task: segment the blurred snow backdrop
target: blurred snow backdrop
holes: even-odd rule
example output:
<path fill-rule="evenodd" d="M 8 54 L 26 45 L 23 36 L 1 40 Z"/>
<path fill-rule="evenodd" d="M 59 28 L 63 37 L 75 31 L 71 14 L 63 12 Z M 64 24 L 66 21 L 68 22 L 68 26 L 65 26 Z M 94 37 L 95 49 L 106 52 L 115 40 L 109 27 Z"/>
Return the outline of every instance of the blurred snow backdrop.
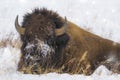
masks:
<path fill-rule="evenodd" d="M 19 21 L 21 24 L 23 16 L 26 12 L 30 12 L 35 8 L 40 8 L 45 7 L 52 10 L 57 11 L 60 15 L 64 17 L 65 15 L 67 18 L 67 19 L 77 24 L 83 28 L 90 31 L 90 32 L 94 33 L 103 37 L 120 43 L 120 36 L 119 38 L 120 32 L 120 0 L 1 0 L 0 3 L 0 49 L 0 80 L 120 80 L 120 74 L 116 74 L 111 72 L 104 67 L 105 66 L 100 66 L 91 76 L 77 75 L 62 74 L 52 73 L 41 75 L 36 75 L 24 74 L 17 72 L 17 64 L 19 60 L 20 52 L 20 50 L 18 44 L 21 44 L 19 39 L 18 38 L 19 36 L 15 29 L 14 24 L 14 22 L 16 15 L 19 15 Z M 8 38 L 8 37 L 11 39 L 10 41 Z"/>

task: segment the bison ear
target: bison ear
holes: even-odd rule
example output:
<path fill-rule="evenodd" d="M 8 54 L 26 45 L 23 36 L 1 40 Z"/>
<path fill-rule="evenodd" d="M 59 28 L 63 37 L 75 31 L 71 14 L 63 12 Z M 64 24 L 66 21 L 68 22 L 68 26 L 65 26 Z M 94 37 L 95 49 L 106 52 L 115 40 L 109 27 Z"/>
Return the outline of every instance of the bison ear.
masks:
<path fill-rule="evenodd" d="M 57 35 L 56 41 L 56 45 L 60 47 L 65 47 L 70 38 L 68 34 L 66 32 L 65 34 L 58 36 Z"/>

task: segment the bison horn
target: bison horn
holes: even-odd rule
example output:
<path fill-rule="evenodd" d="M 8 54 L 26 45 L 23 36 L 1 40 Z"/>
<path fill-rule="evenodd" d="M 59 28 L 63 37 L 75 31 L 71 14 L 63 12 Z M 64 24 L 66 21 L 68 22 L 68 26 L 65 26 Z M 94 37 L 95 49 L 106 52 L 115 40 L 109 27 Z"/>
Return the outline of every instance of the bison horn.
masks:
<path fill-rule="evenodd" d="M 59 36 L 65 33 L 66 33 L 68 25 L 68 22 L 66 17 L 65 16 L 65 21 L 64 25 L 60 28 L 55 30 L 56 36 Z"/>
<path fill-rule="evenodd" d="M 23 28 L 19 25 L 18 20 L 18 14 L 15 20 L 15 24 L 16 30 L 17 30 L 19 34 L 23 35 L 25 31 L 25 28 Z"/>

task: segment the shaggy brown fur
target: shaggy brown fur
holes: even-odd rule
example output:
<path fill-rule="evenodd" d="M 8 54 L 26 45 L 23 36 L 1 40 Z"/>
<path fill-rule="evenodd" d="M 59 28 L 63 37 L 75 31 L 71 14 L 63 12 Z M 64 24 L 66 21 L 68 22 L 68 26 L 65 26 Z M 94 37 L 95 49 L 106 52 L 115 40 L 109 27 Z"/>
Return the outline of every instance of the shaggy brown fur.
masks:
<path fill-rule="evenodd" d="M 74 60 L 70 67 L 74 67 L 71 69 L 72 68 L 68 68 L 72 71 L 71 72 L 77 73 L 73 71 L 77 68 L 75 66 L 71 66 L 76 63 L 74 62 L 79 63 L 77 62 L 76 61 L 82 58 L 80 57 L 83 56 L 85 52 L 87 52 L 86 56 L 82 62 L 81 60 L 79 67 L 79 71 L 77 72 L 81 73 L 80 69 L 83 68 L 87 68 L 82 71 L 83 72 L 85 72 L 85 74 L 89 74 L 93 72 L 99 65 L 100 64 L 102 64 L 102 62 L 109 63 L 115 63 L 119 61 L 120 61 L 120 44 L 116 43 L 115 45 L 114 42 L 106 39 L 104 39 L 98 36 L 84 30 L 80 28 L 76 25 L 71 22 L 69 22 L 68 35 L 69 33 L 70 39 L 70 40 L 67 46 L 64 51 L 65 53 L 62 54 L 66 54 L 70 56 L 68 57 L 67 58 L 69 62 L 73 57 Z M 108 61 L 107 60 L 112 57 L 116 58 L 114 59 L 116 60 Z M 87 65 L 90 65 L 88 68 Z M 110 65 L 106 65 L 107 67 Z M 116 71 L 120 71 L 119 69 Z M 85 64 L 84 62 L 85 60 Z M 89 71 L 90 69 L 90 73 Z M 81 66 L 82 65 L 84 66 Z"/>
<path fill-rule="evenodd" d="M 93 72 L 98 66 L 104 62 L 109 63 L 115 63 L 120 61 L 120 44 L 116 43 L 117 44 L 113 45 L 114 42 L 106 39 L 104 39 L 98 36 L 86 31 L 82 29 L 78 26 L 71 22 L 68 22 L 68 27 L 67 31 L 63 35 L 57 36 L 55 34 L 55 30 L 56 28 L 60 28 L 63 26 L 64 22 L 64 20 L 56 13 L 52 11 L 50 11 L 46 9 L 35 9 L 31 14 L 27 14 L 24 19 L 23 24 L 22 26 L 26 28 L 25 35 L 21 35 L 21 38 L 23 42 L 23 45 L 21 49 L 22 53 L 21 59 L 19 63 L 18 68 L 19 71 L 23 71 L 25 73 L 39 74 L 51 72 L 67 73 L 74 74 L 80 74 L 82 73 L 87 75 L 93 73 Z M 26 45 L 29 43 L 35 44 L 37 43 L 38 45 L 38 41 L 36 41 L 36 38 L 43 41 L 47 41 L 50 46 L 55 50 L 53 51 L 51 51 L 50 54 L 45 57 L 42 56 L 42 52 L 41 54 L 40 51 L 38 51 L 36 46 L 33 47 L 29 50 L 25 50 Z M 112 57 L 110 56 L 115 56 L 115 60 L 109 61 L 107 60 Z M 29 55 L 32 56 L 33 59 L 25 57 Z M 120 71 L 120 70 L 117 69 L 117 71 Z M 111 67 L 110 70 L 112 70 Z"/>

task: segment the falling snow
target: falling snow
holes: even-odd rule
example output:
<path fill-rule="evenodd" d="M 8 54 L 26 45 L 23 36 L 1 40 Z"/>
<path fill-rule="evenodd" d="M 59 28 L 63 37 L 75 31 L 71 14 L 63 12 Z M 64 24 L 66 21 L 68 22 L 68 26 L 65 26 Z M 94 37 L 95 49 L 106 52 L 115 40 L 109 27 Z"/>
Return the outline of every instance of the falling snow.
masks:
<path fill-rule="evenodd" d="M 119 38 L 120 32 L 120 1 L 118 0 L 33 0 L 2 0 L 0 3 L 0 40 L 2 40 L 7 37 L 11 34 L 11 31 L 14 35 L 14 39 L 20 36 L 18 34 L 16 31 L 14 26 L 14 22 L 16 15 L 19 15 L 19 20 L 21 24 L 23 17 L 23 15 L 27 12 L 31 12 L 31 10 L 37 7 L 42 8 L 40 7 L 45 7 L 49 9 L 51 9 L 58 12 L 62 17 L 66 16 L 68 20 L 69 20 L 75 23 L 85 29 L 90 31 L 91 32 L 103 37 L 120 43 L 120 36 Z M 4 46 L 6 47 L 1 47 L 0 45 L 0 80 L 64 80 L 62 79 L 67 80 L 120 80 L 120 75 L 115 73 L 113 73 L 110 71 L 104 66 L 103 65 L 98 68 L 93 74 L 89 76 L 85 76 L 81 74 L 77 75 L 78 74 L 74 75 L 64 74 L 51 73 L 39 75 L 23 74 L 18 72 L 17 69 L 17 65 L 20 58 L 20 49 L 18 49 L 9 45 Z M 44 51 L 49 48 L 46 44 L 43 48 Z M 27 48 L 32 47 L 35 45 L 31 45 Z M 114 59 L 114 57 L 113 57 L 109 59 Z M 1 42 L 0 44 L 1 46 Z"/>

